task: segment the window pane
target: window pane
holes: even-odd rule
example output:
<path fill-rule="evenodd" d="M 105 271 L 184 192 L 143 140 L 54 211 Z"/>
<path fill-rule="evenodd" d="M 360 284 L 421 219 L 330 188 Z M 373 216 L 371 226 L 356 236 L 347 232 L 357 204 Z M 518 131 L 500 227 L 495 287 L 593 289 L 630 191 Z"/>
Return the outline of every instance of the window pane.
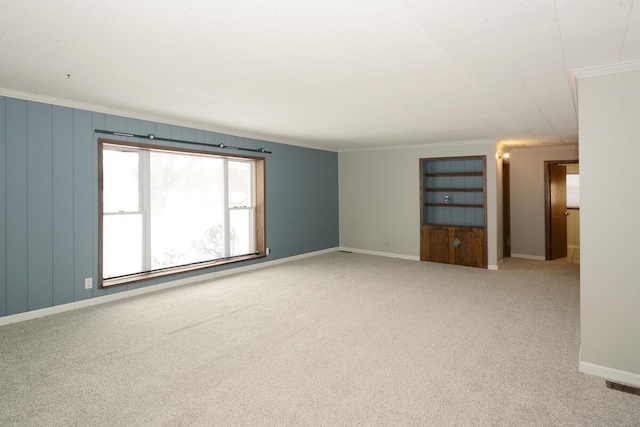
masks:
<path fill-rule="evenodd" d="M 131 152 L 107 150 L 103 150 L 103 208 L 104 212 L 124 212 L 139 211 L 139 185 L 138 181 L 139 169 L 139 154 L 135 152 Z"/>
<path fill-rule="evenodd" d="M 580 208 L 580 185 L 579 174 L 567 174 L 566 177 L 567 201 L 567 208 Z"/>
<path fill-rule="evenodd" d="M 255 251 L 253 241 L 253 209 L 235 209 L 230 211 L 230 255 L 232 256 L 248 254 Z"/>
<path fill-rule="evenodd" d="M 249 207 L 253 206 L 252 197 L 252 163 L 244 162 L 230 161 L 228 162 L 229 198 L 229 207 Z"/>
<path fill-rule="evenodd" d="M 127 214 L 125 215 L 105 215 L 103 218 L 103 277 L 106 278 L 128 274 L 143 272 L 143 237 L 142 214 Z"/>
<path fill-rule="evenodd" d="M 224 160 L 192 155 L 152 152 L 150 159 L 150 177 L 151 211 L 150 218 L 151 240 L 151 268 L 155 269 L 181 265 L 224 257 L 224 203 L 223 174 Z"/>

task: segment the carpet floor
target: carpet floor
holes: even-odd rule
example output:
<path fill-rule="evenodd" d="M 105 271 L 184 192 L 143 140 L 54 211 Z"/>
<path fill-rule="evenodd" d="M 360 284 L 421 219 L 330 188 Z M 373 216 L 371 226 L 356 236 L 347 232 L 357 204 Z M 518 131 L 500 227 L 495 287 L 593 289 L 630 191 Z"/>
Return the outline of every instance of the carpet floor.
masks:
<path fill-rule="evenodd" d="M 485 426 L 489 425 L 640 426 L 640 397 L 608 389 L 603 379 L 578 373 L 579 333 L 579 265 L 507 259 L 497 271 L 335 252 L 258 270 L 0 327 L 0 426 L 134 426 L 141 425 L 192 426 Z"/>

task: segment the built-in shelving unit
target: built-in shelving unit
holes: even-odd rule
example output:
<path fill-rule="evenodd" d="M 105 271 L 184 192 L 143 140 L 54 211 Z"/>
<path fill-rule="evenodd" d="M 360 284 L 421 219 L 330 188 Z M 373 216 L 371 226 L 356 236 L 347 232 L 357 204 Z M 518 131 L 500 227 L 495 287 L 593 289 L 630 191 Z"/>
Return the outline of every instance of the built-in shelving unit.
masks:
<path fill-rule="evenodd" d="M 466 157 L 434 158 L 420 160 L 421 181 L 421 260 L 443 262 L 481 267 L 486 267 L 486 181 L 485 177 L 486 159 L 483 155 Z"/>

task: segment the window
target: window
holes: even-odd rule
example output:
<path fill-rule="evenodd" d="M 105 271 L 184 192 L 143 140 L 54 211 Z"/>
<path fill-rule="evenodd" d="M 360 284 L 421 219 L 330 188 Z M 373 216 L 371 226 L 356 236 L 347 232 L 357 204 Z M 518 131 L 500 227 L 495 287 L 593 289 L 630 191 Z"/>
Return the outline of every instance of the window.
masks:
<path fill-rule="evenodd" d="M 567 207 L 574 209 L 579 209 L 580 205 L 580 174 L 566 174 L 567 203 Z"/>
<path fill-rule="evenodd" d="M 100 140 L 100 197 L 99 202 L 100 232 L 100 278 L 104 287 L 127 283 L 262 256 L 265 251 L 264 226 L 264 158 L 240 157 L 141 144 L 129 144 L 116 141 Z"/>

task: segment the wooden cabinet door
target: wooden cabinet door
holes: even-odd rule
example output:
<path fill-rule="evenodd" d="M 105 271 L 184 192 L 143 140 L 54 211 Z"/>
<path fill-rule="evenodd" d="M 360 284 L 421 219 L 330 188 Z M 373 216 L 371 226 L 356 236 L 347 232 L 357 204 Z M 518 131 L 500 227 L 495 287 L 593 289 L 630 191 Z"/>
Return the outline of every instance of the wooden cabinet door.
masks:
<path fill-rule="evenodd" d="M 450 262 L 449 243 L 449 227 L 445 226 L 423 225 L 422 228 L 422 241 L 421 260 L 426 261 L 449 263 Z"/>
<path fill-rule="evenodd" d="M 445 263 L 485 268 L 487 264 L 485 250 L 485 229 L 478 227 L 462 227 L 452 226 L 422 225 L 422 237 L 421 260 L 426 261 Z M 460 244 L 456 247 L 456 238 Z"/>
<path fill-rule="evenodd" d="M 484 229 L 480 228 L 471 228 L 453 227 L 453 231 L 452 246 L 456 239 L 460 242 L 459 246 L 455 249 L 455 264 L 477 267 L 486 267 L 484 252 Z"/>

